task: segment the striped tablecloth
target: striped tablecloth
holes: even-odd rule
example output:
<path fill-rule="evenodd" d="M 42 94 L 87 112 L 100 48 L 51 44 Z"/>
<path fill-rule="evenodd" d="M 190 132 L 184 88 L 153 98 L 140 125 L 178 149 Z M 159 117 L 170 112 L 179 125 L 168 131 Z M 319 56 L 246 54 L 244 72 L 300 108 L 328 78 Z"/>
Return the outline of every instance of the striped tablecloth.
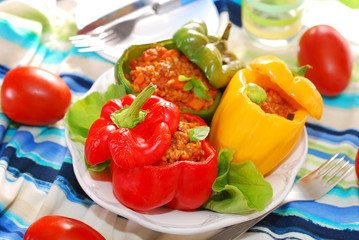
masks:
<path fill-rule="evenodd" d="M 73 171 L 71 155 L 65 141 L 64 120 L 48 126 L 36 127 L 17 124 L 12 122 L 0 111 L 0 239 L 22 239 L 28 226 L 41 216 L 56 214 L 75 218 L 90 224 L 108 239 L 206 239 L 214 233 L 206 233 L 193 236 L 181 236 L 154 232 L 104 209 L 92 201 L 83 191 L 77 181 Z M 68 40 L 68 36 L 76 34 L 75 15 L 76 0 L 43 0 L 11 1 L 0 1 L 0 77 L 1 81 L 8 70 L 20 65 L 40 66 L 60 75 L 70 87 L 74 101 L 83 95 L 100 75 L 115 65 L 94 53 L 78 53 Z M 358 181 L 353 170 L 349 175 L 320 200 L 312 202 L 295 202 L 282 206 L 243 235 L 243 239 L 359 239 L 359 196 Z M 306 125 L 309 139 L 309 148 L 306 161 L 298 173 L 297 178 L 314 169 L 335 152 L 342 152 L 353 165 L 359 144 L 359 50 L 353 46 L 354 66 L 350 84 L 346 90 L 336 98 L 324 98 L 324 114 L 320 121 L 309 118 Z M 239 5 L 231 1 L 230 13 L 232 22 L 240 25 Z M 246 48 L 237 48 L 237 53 L 245 60 L 249 60 L 260 53 L 248 52 Z M 246 44 L 239 39 L 240 35 L 235 33 L 230 41 L 232 45 L 238 41 L 242 47 Z M 295 63 L 295 52 L 286 52 L 285 58 Z M 216 1 L 216 6 L 221 8 L 223 1 Z"/>

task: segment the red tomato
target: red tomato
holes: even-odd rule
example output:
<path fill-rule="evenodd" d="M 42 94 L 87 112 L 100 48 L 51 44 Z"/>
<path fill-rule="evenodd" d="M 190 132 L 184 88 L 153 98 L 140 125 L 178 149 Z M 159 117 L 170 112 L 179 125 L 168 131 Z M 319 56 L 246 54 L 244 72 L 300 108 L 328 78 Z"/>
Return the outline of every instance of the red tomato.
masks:
<path fill-rule="evenodd" d="M 29 226 L 24 236 L 24 240 L 80 240 L 106 240 L 101 234 L 91 227 L 83 222 L 78 220 L 66 217 L 60 216 L 45 216 L 39 219 Z"/>
<path fill-rule="evenodd" d="M 2 87 L 1 88 L 1 105 L 3 113 L 11 119 L 22 124 L 35 125 L 46 125 L 57 121 L 63 118 L 71 103 L 71 93 L 69 88 L 67 85 L 59 76 L 41 68 L 28 66 L 13 68 L 5 75 Z"/>
<path fill-rule="evenodd" d="M 311 80 L 317 88 L 320 93 L 327 96 L 335 96 L 342 92 L 348 85 L 350 80 L 353 62 L 350 50 L 350 47 L 346 39 L 335 29 L 326 25 L 317 25 L 307 30 L 302 36 L 299 43 L 298 62 L 300 66 L 309 65 L 313 68 L 306 71 L 305 76 Z"/>
<path fill-rule="evenodd" d="M 359 147 L 358 149 L 355 161 L 355 168 L 358 179 L 359 179 Z"/>

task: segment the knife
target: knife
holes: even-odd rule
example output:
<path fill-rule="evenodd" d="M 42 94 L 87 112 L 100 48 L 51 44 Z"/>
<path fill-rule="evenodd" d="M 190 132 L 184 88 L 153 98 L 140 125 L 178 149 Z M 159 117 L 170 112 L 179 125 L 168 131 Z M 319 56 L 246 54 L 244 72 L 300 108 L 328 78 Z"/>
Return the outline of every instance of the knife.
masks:
<path fill-rule="evenodd" d="M 119 18 L 137 10 L 140 9 L 146 5 L 142 0 L 136 0 L 136 1 L 126 5 L 101 17 L 94 21 L 90 23 L 78 31 L 78 34 L 85 34 L 97 28 L 113 21 Z"/>
<path fill-rule="evenodd" d="M 136 0 L 136 1 L 126 5 L 107 14 L 90 23 L 78 31 L 78 35 L 85 34 L 99 27 L 107 24 L 117 19 L 134 12 L 143 8 L 147 5 L 145 1 L 141 0 Z M 155 12 L 157 14 L 165 13 L 166 12 L 194 1 L 196 0 L 161 0 L 151 4 L 151 7 Z"/>

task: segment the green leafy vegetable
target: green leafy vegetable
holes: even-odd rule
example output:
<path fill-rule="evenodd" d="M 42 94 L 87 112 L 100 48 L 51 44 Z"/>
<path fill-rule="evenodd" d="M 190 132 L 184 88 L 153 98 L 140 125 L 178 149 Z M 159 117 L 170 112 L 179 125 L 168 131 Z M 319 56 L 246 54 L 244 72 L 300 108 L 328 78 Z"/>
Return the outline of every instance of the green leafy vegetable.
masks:
<path fill-rule="evenodd" d="M 86 160 L 85 159 L 85 164 L 88 169 L 93 172 L 101 172 L 105 170 L 106 168 L 110 166 L 111 160 L 106 161 L 95 165 L 92 165 L 88 164 Z"/>
<path fill-rule="evenodd" d="M 74 141 L 79 142 L 84 144 L 86 140 L 88 132 L 92 124 L 96 119 L 100 117 L 102 107 L 108 100 L 123 97 L 126 93 L 125 88 L 121 85 L 115 84 L 111 84 L 108 88 L 106 92 L 102 93 L 98 92 L 94 92 L 90 94 L 84 98 L 76 102 L 72 105 L 68 111 L 65 116 L 65 122 L 68 127 L 69 133 L 70 138 Z"/>
<path fill-rule="evenodd" d="M 231 163 L 233 157 L 234 151 L 226 149 L 221 149 L 218 155 L 218 176 L 212 187 L 214 193 L 203 206 L 205 208 L 214 211 L 224 213 L 244 213 L 255 209 L 259 211 L 264 210 L 268 202 L 272 199 L 273 193 L 272 187 L 257 170 L 253 162 L 249 161 L 239 164 Z"/>
<path fill-rule="evenodd" d="M 184 91 L 188 91 L 193 89 L 194 94 L 198 97 L 205 100 L 212 100 L 214 99 L 207 94 L 208 89 L 200 79 L 195 79 L 193 76 L 189 77 L 188 77 L 181 75 L 178 78 L 178 80 L 182 82 L 187 81 L 187 82 L 184 87 Z"/>
<path fill-rule="evenodd" d="M 210 127 L 206 126 L 198 126 L 200 127 L 196 127 L 189 130 L 188 134 L 191 142 L 194 141 L 201 141 L 205 139 L 208 135 L 210 130 Z"/>

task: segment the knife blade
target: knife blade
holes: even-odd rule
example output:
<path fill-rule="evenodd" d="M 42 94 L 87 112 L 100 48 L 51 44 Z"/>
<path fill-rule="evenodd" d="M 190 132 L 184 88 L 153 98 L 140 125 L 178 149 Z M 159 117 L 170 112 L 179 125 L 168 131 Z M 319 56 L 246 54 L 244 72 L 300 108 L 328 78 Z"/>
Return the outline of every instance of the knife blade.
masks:
<path fill-rule="evenodd" d="M 111 12 L 105 15 L 90 23 L 78 31 L 78 35 L 85 34 L 97 28 L 112 22 L 118 19 L 131 13 L 135 12 L 148 6 L 145 1 L 141 0 L 136 0 L 138 1 L 133 2 Z M 152 10 L 157 14 L 161 14 L 167 12 L 176 8 L 187 4 L 196 0 L 161 0 L 154 2 L 151 6 Z"/>

